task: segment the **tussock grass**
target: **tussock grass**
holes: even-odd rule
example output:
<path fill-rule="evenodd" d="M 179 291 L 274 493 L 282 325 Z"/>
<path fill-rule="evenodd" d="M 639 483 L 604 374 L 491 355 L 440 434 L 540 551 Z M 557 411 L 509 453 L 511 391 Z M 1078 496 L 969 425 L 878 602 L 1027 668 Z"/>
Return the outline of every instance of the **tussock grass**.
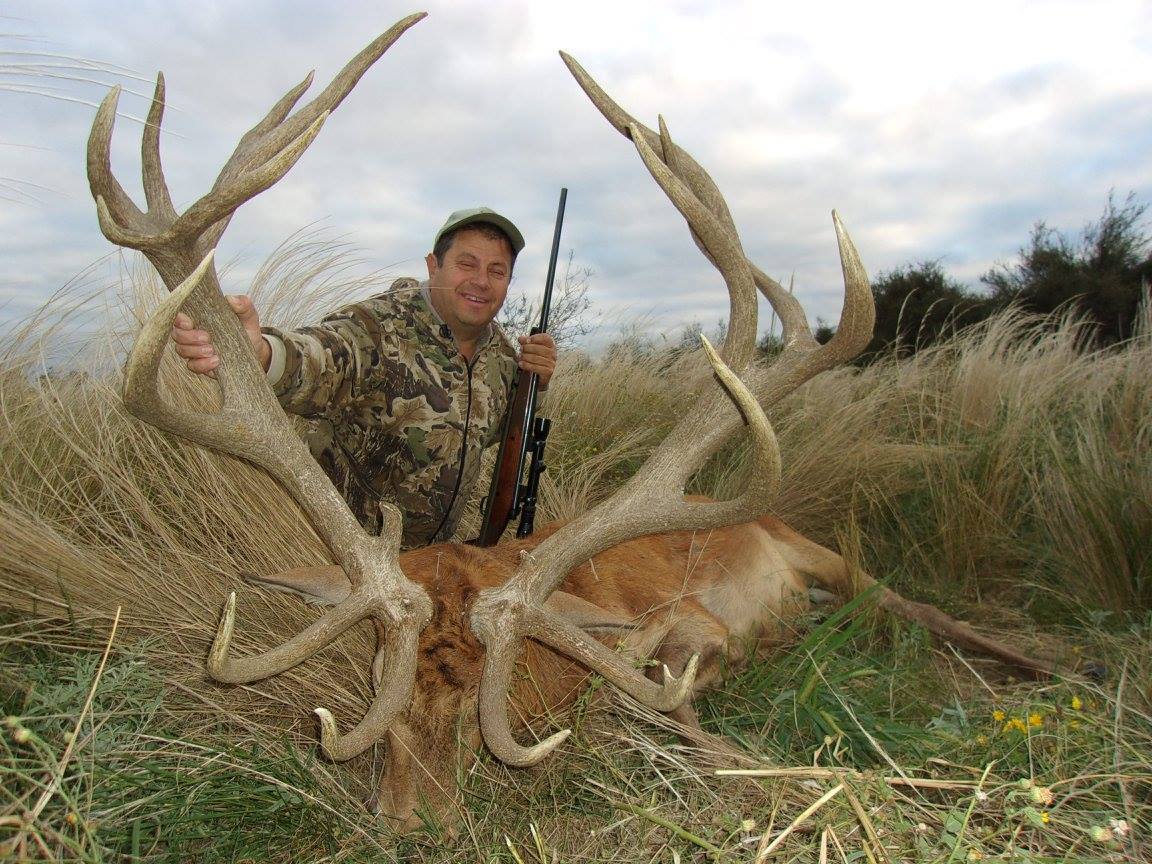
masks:
<path fill-rule="evenodd" d="M 680 744 L 668 724 L 594 685 L 572 716 L 556 720 L 577 730 L 559 757 L 529 771 L 512 771 L 486 758 L 460 782 L 468 805 L 460 835 L 451 841 L 435 829 L 400 841 L 362 813 L 370 772 L 368 757 L 337 767 L 314 757 L 313 704 L 358 717 L 369 698 L 370 633 L 357 630 L 297 669 L 252 687 L 228 688 L 206 681 L 202 662 L 226 592 L 238 589 L 241 652 L 280 641 L 314 616 L 294 600 L 244 587 L 242 575 L 325 561 L 326 552 L 286 494 L 245 464 L 172 441 L 122 413 L 117 366 L 133 331 L 161 292 L 153 277 L 128 263 L 121 309 L 92 331 L 93 304 L 70 300 L 6 337 L 0 355 L 0 693 L 8 719 L 0 735 L 0 845 L 20 837 L 28 858 L 105 861 L 128 855 L 151 860 L 743 860 L 770 853 L 780 860 L 1143 860 L 1152 805 L 1152 586 L 1152 382 L 1152 326 L 1116 350 L 1087 354 L 1075 319 L 1042 334 L 1020 315 L 1002 316 L 907 360 L 825 374 L 771 409 L 786 467 L 775 509 L 793 525 L 903 590 L 998 629 L 1045 639 L 1067 656 L 1070 678 L 1040 686 L 1015 683 L 979 658 L 958 658 L 910 628 L 869 612 L 866 595 L 834 613 L 795 623 L 795 641 L 774 653 L 757 655 L 700 705 L 705 731 Z M 697 358 L 620 349 L 597 361 L 569 353 L 547 400 L 554 423 L 539 520 L 575 515 L 611 492 L 661 439 L 701 380 Z M 273 323 L 300 324 L 340 299 L 377 291 L 378 281 L 352 275 L 351 252 L 310 233 L 278 250 L 253 292 Z M 738 487 L 745 453 L 736 441 L 698 474 L 694 490 L 724 495 Z M 170 357 L 161 370 L 170 398 L 213 410 L 213 386 L 191 379 Z M 47 347 L 78 321 L 91 333 L 64 366 Z M 122 617 L 107 665 L 97 671 L 116 609 Z M 1095 661 L 1096 679 L 1072 676 L 1078 655 Z M 54 781 L 57 790 L 33 820 L 29 808 Z M 761 772 L 751 776 L 714 776 L 716 768 Z"/>

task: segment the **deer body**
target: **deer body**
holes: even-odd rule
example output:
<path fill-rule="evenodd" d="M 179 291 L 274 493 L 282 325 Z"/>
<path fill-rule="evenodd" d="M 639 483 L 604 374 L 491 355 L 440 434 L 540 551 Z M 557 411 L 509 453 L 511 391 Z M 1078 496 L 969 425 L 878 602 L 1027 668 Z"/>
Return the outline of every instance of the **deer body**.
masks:
<path fill-rule="evenodd" d="M 718 681 L 721 657 L 738 660 L 749 645 L 782 641 L 807 602 L 810 578 L 791 563 L 816 558 L 834 565 L 840 556 L 807 540 L 770 516 L 757 521 L 700 532 L 684 531 L 636 538 L 606 550 L 571 572 L 546 604 L 550 610 L 639 665 L 651 660 L 650 672 L 666 665 L 679 676 L 693 655 L 701 660 L 690 697 Z M 484 549 L 462 544 L 441 544 L 401 553 L 401 567 L 433 600 L 432 618 L 420 636 L 411 706 L 388 730 L 384 768 L 373 806 L 402 831 L 418 827 L 422 821 L 415 811 L 433 812 L 440 823 L 452 824 L 457 773 L 482 745 L 476 701 L 486 651 L 469 626 L 469 610 L 478 592 L 507 582 L 522 556 L 564 525 L 552 522 L 529 537 Z M 526 674 L 515 677 L 509 693 L 521 723 L 565 710 L 583 690 L 589 671 L 539 643 L 527 642 L 522 661 Z M 296 569 L 254 581 L 326 603 L 342 602 L 352 586 L 339 566 Z M 684 724 L 696 722 L 689 702 L 672 714 Z"/>

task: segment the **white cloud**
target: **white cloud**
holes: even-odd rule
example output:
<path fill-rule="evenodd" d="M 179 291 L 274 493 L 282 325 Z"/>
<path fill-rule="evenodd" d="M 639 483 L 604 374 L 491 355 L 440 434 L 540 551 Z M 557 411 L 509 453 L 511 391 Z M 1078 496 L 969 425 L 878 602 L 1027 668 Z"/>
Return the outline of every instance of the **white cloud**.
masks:
<path fill-rule="evenodd" d="M 710 324 L 727 309 L 722 285 L 688 239 L 683 221 L 651 181 L 632 148 L 590 106 L 555 54 L 567 49 L 628 109 L 649 125 L 663 112 L 675 137 L 709 169 L 728 198 L 747 252 L 771 274 L 795 278 L 812 317 L 838 318 L 840 275 L 828 211 L 840 209 L 872 273 L 917 259 L 944 257 L 945 269 L 969 281 L 1023 244 L 1036 218 L 1072 232 L 1100 214 L 1109 187 L 1152 198 L 1152 12 L 1142 2 L 973 2 L 949 5 L 918 2 L 768 4 L 748 2 L 594 2 L 581 4 L 492 2 L 479 7 L 441 1 L 368 73 L 285 181 L 242 208 L 222 242 L 221 257 L 241 259 L 232 273 L 237 282 L 288 234 L 317 220 L 366 249 L 366 268 L 418 273 L 431 235 L 449 210 L 482 201 L 521 222 L 530 243 L 518 271 L 518 285 L 534 292 L 542 281 L 558 188 L 571 188 L 565 243 L 593 270 L 592 297 L 603 308 L 661 309 L 660 324 L 675 329 L 681 316 Z M 26 2 L 9 11 L 45 38 L 44 49 L 136 69 L 143 81 L 120 75 L 92 76 L 129 85 L 120 105 L 125 116 L 143 116 L 154 70 L 166 71 L 169 104 L 163 145 L 166 170 L 177 201 L 185 205 L 206 191 L 240 135 L 312 67 L 320 87 L 395 14 L 365 0 L 317 11 L 316 3 L 263 1 L 240 4 Z M 45 185 L 41 200 L 0 208 L 6 276 L 0 276 L 0 293 L 19 292 L 24 309 L 111 248 L 98 232 L 83 170 L 83 149 L 92 108 L 2 92 L 1 140 L 44 149 L 0 147 L 0 174 Z M 139 123 L 120 118 L 112 163 L 130 193 L 139 194 Z M 76 84 L 71 97 L 98 102 L 104 87 Z"/>

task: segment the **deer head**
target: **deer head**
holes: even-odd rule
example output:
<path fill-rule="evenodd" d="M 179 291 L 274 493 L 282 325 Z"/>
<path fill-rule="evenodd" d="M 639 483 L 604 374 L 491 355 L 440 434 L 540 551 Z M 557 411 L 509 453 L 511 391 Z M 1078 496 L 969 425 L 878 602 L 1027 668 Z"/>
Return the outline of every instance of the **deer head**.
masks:
<path fill-rule="evenodd" d="M 724 200 L 708 174 L 672 140 L 662 120 L 654 133 L 621 110 L 569 56 L 562 58 L 598 109 L 632 142 L 647 169 L 685 219 L 696 244 L 721 273 L 731 295 L 728 334 L 718 352 L 704 345 L 718 385 L 706 390 L 634 477 L 608 500 L 544 538 L 485 553 L 459 547 L 399 555 L 401 513 L 390 507 L 381 537 L 367 536 L 295 433 L 272 393 L 219 287 L 211 254 L 235 209 L 282 178 L 318 133 L 328 115 L 387 48 L 423 14 L 403 19 L 359 53 L 317 98 L 292 114 L 311 77 L 292 89 L 242 138 L 210 191 L 181 214 L 175 213 L 159 162 L 159 131 L 164 105 L 163 77 L 159 77 L 143 138 L 142 159 L 147 211 L 138 209 L 111 174 L 108 156 L 118 93 L 113 89 L 99 110 L 88 145 L 89 176 L 102 230 L 112 242 L 144 252 L 172 291 L 143 329 L 127 363 L 123 401 L 130 412 L 163 430 L 257 464 L 278 480 L 303 508 L 340 568 L 326 576 L 335 606 L 299 635 L 257 656 L 235 658 L 228 655 L 235 621 L 235 596 L 229 597 L 207 664 L 209 675 L 225 683 L 245 683 L 273 676 L 303 661 L 355 623 L 370 617 L 382 638 L 375 665 L 376 696 L 362 721 L 342 735 L 330 713 L 318 708 L 323 751 L 334 760 L 348 759 L 387 738 L 390 764 L 382 806 L 402 817 L 416 797 L 412 752 L 450 752 L 455 738 L 455 717 L 464 710 L 466 731 L 509 765 L 527 766 L 543 758 L 568 736 L 567 729 L 529 747 L 515 741 L 507 707 L 514 666 L 529 641 L 531 656 L 570 658 L 652 708 L 669 712 L 692 693 L 696 662 L 655 682 L 597 638 L 596 613 L 555 593 L 568 574 L 604 550 L 648 534 L 731 525 L 767 511 L 781 471 L 778 446 L 760 403 L 775 401 L 817 373 L 855 356 L 870 339 L 873 312 L 868 281 L 850 240 L 834 214 L 846 290 L 840 328 L 829 344 L 817 346 L 797 300 L 747 260 Z M 221 362 L 217 372 L 223 406 L 219 414 L 201 415 L 168 404 L 159 391 L 156 372 L 173 317 L 182 309 L 212 334 Z M 754 457 L 743 493 L 728 502 L 686 501 L 684 486 L 709 455 L 743 426 L 752 440 Z M 770 370 L 753 365 L 757 289 L 766 295 L 784 323 L 785 350 Z M 433 647 L 456 645 L 449 674 L 429 666 Z M 433 786 L 452 781 L 440 775 Z"/>

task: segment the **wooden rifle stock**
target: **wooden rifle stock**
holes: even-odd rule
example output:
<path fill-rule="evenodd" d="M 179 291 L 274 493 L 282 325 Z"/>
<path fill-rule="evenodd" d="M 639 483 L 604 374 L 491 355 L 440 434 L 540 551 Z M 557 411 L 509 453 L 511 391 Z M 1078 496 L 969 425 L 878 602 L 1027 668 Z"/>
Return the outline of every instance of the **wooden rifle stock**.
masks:
<path fill-rule="evenodd" d="M 538 383 L 537 374 L 521 370 L 512 386 L 496 463 L 488 495 L 480 535 L 469 543 L 483 548 L 496 544 L 512 519 L 524 512 L 518 536 L 526 536 L 532 532 L 535 504 L 535 491 L 543 464 L 542 459 L 544 442 L 549 424 L 535 422 Z M 561 192 L 539 326 L 532 328 L 532 334 L 546 333 L 567 192 L 564 187 Z M 529 451 L 533 454 L 533 480 L 527 486 L 520 484 Z M 525 507 L 526 491 L 531 488 L 531 498 Z"/>
<path fill-rule="evenodd" d="M 520 476 L 527 447 L 527 437 L 530 430 L 530 418 L 526 419 L 530 392 L 536 387 L 535 374 L 521 370 L 513 386 L 489 493 L 486 504 L 485 515 L 479 536 L 471 542 L 475 546 L 486 547 L 495 545 L 503 534 L 509 522 L 519 513 Z"/>

